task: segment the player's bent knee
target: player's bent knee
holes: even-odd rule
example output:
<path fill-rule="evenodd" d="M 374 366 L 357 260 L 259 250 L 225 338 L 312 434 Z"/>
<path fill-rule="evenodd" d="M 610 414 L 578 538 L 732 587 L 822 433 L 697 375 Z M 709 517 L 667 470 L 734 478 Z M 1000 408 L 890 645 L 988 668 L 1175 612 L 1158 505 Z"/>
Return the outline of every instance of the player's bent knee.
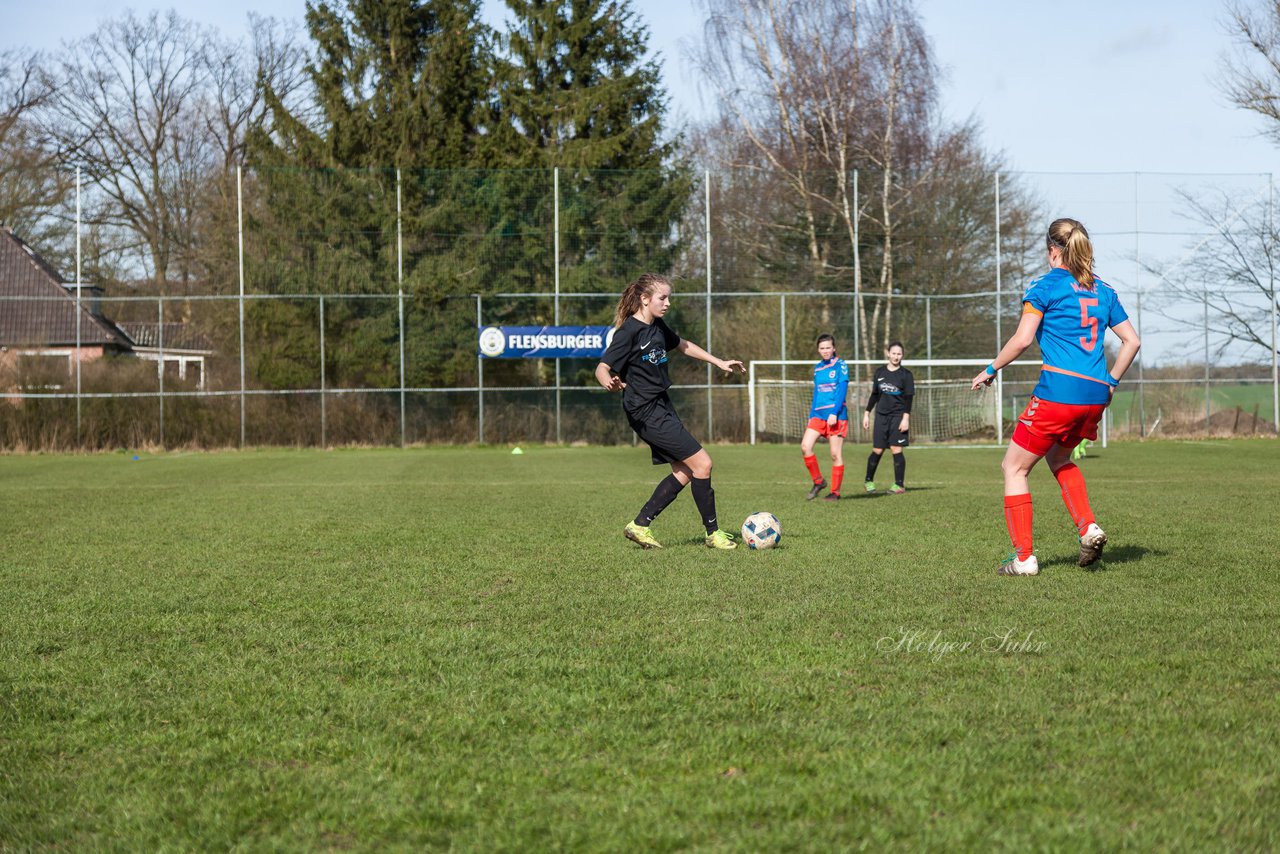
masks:
<path fill-rule="evenodd" d="M 713 464 L 709 455 L 705 451 L 685 461 L 693 477 L 700 479 L 705 479 L 710 477 L 712 472 Z"/>

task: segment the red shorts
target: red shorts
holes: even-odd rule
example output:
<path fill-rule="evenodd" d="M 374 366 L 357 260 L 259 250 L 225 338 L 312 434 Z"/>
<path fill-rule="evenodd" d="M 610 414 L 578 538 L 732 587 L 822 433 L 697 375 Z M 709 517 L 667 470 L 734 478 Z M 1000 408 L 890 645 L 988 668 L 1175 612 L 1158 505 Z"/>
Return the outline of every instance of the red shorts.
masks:
<path fill-rule="evenodd" d="M 816 417 L 811 417 L 806 428 L 816 431 L 822 437 L 847 437 L 848 431 L 848 420 L 838 420 L 834 427 L 829 427 L 827 419 Z"/>
<path fill-rule="evenodd" d="M 1107 404 L 1068 404 L 1043 400 L 1033 396 L 1021 415 L 1012 436 L 1012 441 L 1034 454 L 1042 456 L 1056 444 L 1072 449 L 1085 439 L 1093 440 L 1097 438 L 1098 426 Z"/>

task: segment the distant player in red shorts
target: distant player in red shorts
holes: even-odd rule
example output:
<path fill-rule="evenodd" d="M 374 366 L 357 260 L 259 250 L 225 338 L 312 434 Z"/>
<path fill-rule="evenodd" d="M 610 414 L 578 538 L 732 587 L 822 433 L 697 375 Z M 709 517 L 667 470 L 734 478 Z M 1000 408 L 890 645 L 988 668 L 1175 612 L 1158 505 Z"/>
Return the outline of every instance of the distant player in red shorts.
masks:
<path fill-rule="evenodd" d="M 1092 514 L 1082 472 L 1071 460 L 1071 452 L 1083 439 L 1096 440 L 1098 424 L 1118 384 L 1140 350 L 1140 341 L 1114 289 L 1093 275 L 1093 248 L 1083 224 L 1065 217 L 1051 223 L 1046 240 L 1050 272 L 1030 282 L 1023 299 L 1023 310 L 1018 328 L 990 365 L 972 380 L 974 390 L 991 383 L 998 370 L 1016 360 L 1034 340 L 1040 344 L 1043 362 L 1039 381 L 1025 410 L 1020 416 L 1003 462 L 1005 519 L 1015 552 L 999 566 L 1000 575 L 1037 575 L 1039 570 L 1032 539 L 1032 503 L 1027 475 L 1043 456 L 1059 484 L 1063 499 L 1076 526 L 1080 541 L 1079 566 L 1088 566 L 1097 561 L 1108 538 Z M 1106 367 L 1103 341 L 1109 327 L 1122 343 L 1110 372 Z"/>
<path fill-rule="evenodd" d="M 849 375 L 847 364 L 836 356 L 834 338 L 829 334 L 822 334 L 817 340 L 817 349 L 821 360 L 814 366 L 812 403 L 808 422 L 801 441 L 802 455 L 813 484 L 806 499 L 813 500 L 828 485 L 822 475 L 813 449 L 818 437 L 828 438 L 832 462 L 832 476 L 829 493 L 823 500 L 838 501 L 844 468 L 842 453 L 842 446 L 848 430 L 846 397 Z"/>

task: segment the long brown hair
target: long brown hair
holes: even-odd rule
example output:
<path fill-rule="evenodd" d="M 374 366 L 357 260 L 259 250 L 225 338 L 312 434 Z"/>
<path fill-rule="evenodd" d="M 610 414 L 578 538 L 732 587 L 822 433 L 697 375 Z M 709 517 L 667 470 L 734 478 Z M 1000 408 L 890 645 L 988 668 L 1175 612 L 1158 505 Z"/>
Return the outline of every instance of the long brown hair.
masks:
<path fill-rule="evenodd" d="M 615 312 L 614 327 L 619 328 L 627 318 L 635 314 L 642 307 L 642 297 L 652 295 L 660 285 L 671 286 L 668 279 L 656 273 L 644 273 L 626 287 L 620 299 Z"/>
<path fill-rule="evenodd" d="M 1093 266 L 1093 250 L 1088 233 L 1081 222 L 1069 218 L 1061 218 L 1054 221 L 1049 227 L 1046 238 L 1047 248 L 1058 248 L 1062 254 L 1062 262 L 1077 282 L 1087 288 L 1092 289 L 1094 285 Z"/>

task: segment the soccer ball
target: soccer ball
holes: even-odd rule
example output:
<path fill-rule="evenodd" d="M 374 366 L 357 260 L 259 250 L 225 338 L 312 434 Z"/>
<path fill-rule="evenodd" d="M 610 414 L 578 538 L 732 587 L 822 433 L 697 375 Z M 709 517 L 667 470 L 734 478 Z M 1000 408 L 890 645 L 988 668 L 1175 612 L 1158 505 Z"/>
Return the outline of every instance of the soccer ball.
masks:
<path fill-rule="evenodd" d="M 750 549 L 760 550 L 773 548 L 779 543 L 781 535 L 781 528 L 779 520 L 772 513 L 761 511 L 749 516 L 742 525 L 741 531 L 743 540 Z"/>

